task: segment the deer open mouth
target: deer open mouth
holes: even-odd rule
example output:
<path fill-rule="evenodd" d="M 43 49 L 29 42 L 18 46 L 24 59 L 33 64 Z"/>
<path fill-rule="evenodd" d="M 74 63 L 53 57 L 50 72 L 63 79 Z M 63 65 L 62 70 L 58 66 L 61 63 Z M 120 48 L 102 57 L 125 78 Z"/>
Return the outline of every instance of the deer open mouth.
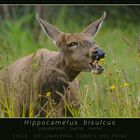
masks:
<path fill-rule="evenodd" d="M 103 72 L 104 69 L 99 63 L 100 60 L 95 60 L 89 63 L 89 64 L 91 68 L 91 72 L 95 74 L 99 74 Z"/>

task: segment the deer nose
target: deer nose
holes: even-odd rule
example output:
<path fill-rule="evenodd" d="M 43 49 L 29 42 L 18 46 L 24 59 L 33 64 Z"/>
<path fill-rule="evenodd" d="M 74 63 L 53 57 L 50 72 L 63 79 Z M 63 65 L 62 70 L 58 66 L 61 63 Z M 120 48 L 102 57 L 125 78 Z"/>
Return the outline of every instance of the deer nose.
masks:
<path fill-rule="evenodd" d="M 98 60 L 105 57 L 105 53 L 102 49 L 98 49 L 94 51 L 92 55 L 92 57 L 94 60 Z"/>

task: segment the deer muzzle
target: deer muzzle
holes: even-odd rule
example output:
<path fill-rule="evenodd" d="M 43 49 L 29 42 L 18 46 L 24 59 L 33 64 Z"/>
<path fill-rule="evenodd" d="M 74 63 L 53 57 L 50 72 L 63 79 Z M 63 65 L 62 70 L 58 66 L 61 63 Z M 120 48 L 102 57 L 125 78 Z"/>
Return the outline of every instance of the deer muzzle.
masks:
<path fill-rule="evenodd" d="M 92 53 L 92 59 L 90 60 L 93 60 L 89 63 L 91 70 L 91 72 L 95 74 L 99 74 L 103 72 L 104 68 L 99 64 L 100 59 L 103 59 L 105 57 L 105 53 L 102 49 L 98 49 Z"/>

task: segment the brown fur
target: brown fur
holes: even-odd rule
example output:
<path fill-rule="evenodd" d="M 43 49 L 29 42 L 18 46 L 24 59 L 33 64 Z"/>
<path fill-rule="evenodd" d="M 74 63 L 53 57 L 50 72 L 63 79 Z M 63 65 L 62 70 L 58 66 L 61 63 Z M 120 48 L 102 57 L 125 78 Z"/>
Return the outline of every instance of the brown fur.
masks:
<path fill-rule="evenodd" d="M 45 104 L 50 100 L 54 103 L 55 111 L 49 116 L 64 116 L 64 102 L 71 103 L 75 108 L 78 107 L 79 109 L 79 102 L 77 88 L 75 88 L 77 84 L 74 80 L 78 74 L 82 71 L 91 71 L 89 64 L 92 58 L 92 53 L 99 47 L 92 42 L 92 37 L 97 31 L 99 27 L 105 16 L 105 15 L 97 21 L 92 24 L 86 29 L 81 33 L 74 33 L 76 34 L 67 33 L 65 34 L 61 32 L 53 26 L 39 18 L 38 19 L 41 25 L 47 33 L 49 37 L 53 39 L 58 47 L 61 48 L 59 52 L 51 52 L 46 49 L 40 49 L 34 53 L 28 56 L 22 58 L 18 60 L 14 63 L 9 66 L 5 69 L 1 70 L 0 75 L 0 81 L 4 88 L 4 92 L 8 98 L 12 98 L 14 100 L 15 110 L 15 116 L 20 116 L 24 106 L 27 109 L 26 116 L 29 116 L 29 109 L 30 111 L 29 105 L 30 107 L 33 102 L 34 114 L 38 116 L 46 116 L 46 111 L 48 107 L 49 109 L 48 113 L 51 109 L 51 106 Z M 73 42 L 77 42 L 80 46 L 72 47 L 67 47 Z M 47 92 L 51 92 L 51 98 L 45 98 Z M 88 33 L 88 28 L 90 28 L 90 33 Z M 91 28 L 95 33 L 91 32 Z M 65 101 L 61 99 L 65 97 Z M 41 97 L 38 96 L 41 95 Z"/>

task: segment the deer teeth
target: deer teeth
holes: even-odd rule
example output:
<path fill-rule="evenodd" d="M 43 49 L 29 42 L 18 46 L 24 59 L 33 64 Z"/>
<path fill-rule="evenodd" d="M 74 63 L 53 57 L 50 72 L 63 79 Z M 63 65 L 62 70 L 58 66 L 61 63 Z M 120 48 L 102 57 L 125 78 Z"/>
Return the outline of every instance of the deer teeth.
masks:
<path fill-rule="evenodd" d="M 96 60 L 91 63 L 94 65 L 98 64 L 98 61 Z"/>

